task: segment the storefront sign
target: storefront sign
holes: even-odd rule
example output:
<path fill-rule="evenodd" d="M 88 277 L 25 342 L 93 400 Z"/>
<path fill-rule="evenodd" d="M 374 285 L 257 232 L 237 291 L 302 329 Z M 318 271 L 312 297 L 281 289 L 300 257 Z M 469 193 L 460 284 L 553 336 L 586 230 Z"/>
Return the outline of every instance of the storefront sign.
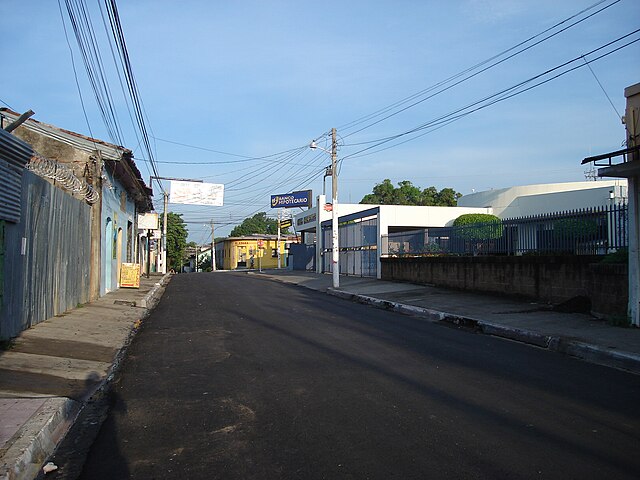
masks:
<path fill-rule="evenodd" d="M 299 226 L 307 224 L 312 222 L 316 222 L 317 218 L 317 214 L 313 212 L 313 214 L 303 217 L 297 218 L 296 222 L 297 226 Z"/>
<path fill-rule="evenodd" d="M 307 190 L 303 191 L 299 191 L 281 195 L 271 195 L 271 208 L 283 208 L 306 207 L 310 207 L 312 203 L 312 190 Z"/>

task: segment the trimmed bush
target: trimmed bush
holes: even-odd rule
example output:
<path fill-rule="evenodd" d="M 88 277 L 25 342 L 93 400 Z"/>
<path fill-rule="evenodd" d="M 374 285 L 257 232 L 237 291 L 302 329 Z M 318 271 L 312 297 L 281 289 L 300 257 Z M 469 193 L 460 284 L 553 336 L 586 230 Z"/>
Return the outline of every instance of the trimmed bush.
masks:
<path fill-rule="evenodd" d="M 502 237 L 502 221 L 497 216 L 490 214 L 481 214 L 464 214 L 460 216 L 454 221 L 453 225 L 460 228 L 456 231 L 456 235 L 467 240 L 475 240 L 496 239 Z"/>

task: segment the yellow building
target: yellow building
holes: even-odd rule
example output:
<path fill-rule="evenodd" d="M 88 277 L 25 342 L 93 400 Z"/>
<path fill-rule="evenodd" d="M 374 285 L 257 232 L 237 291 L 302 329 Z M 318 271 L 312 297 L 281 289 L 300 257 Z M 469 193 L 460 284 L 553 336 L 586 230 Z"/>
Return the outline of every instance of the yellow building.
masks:
<path fill-rule="evenodd" d="M 270 269 L 278 267 L 278 256 L 277 235 L 251 235 L 253 236 L 235 237 L 230 237 L 217 241 L 215 245 L 216 253 L 216 265 L 218 269 L 228 270 L 241 269 Z M 288 246 L 292 243 L 298 243 L 297 236 L 281 236 L 279 248 L 281 258 L 280 263 L 281 268 L 286 268 L 287 264 L 287 260 Z"/>

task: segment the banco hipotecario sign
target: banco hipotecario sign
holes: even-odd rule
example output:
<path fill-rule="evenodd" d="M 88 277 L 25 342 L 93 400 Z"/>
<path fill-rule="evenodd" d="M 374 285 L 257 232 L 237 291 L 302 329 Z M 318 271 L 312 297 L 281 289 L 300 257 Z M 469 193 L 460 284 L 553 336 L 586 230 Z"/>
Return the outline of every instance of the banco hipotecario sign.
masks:
<path fill-rule="evenodd" d="M 310 207 L 312 202 L 312 190 L 306 190 L 294 192 L 288 194 L 276 195 L 271 195 L 271 208 L 282 208 L 305 207 Z"/>

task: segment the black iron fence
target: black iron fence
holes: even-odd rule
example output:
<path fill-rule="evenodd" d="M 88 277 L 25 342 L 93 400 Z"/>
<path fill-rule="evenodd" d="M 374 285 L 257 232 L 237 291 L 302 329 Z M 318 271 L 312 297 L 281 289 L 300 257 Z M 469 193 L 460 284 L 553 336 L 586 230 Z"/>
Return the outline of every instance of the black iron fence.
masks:
<path fill-rule="evenodd" d="M 506 219 L 492 223 L 445 227 L 435 227 L 390 234 L 382 238 L 382 256 L 417 256 L 451 254 L 456 255 L 502 255 L 549 254 L 603 255 L 628 246 L 628 210 L 626 204 L 616 204 L 609 206 L 592 208 L 512 219 Z"/>

